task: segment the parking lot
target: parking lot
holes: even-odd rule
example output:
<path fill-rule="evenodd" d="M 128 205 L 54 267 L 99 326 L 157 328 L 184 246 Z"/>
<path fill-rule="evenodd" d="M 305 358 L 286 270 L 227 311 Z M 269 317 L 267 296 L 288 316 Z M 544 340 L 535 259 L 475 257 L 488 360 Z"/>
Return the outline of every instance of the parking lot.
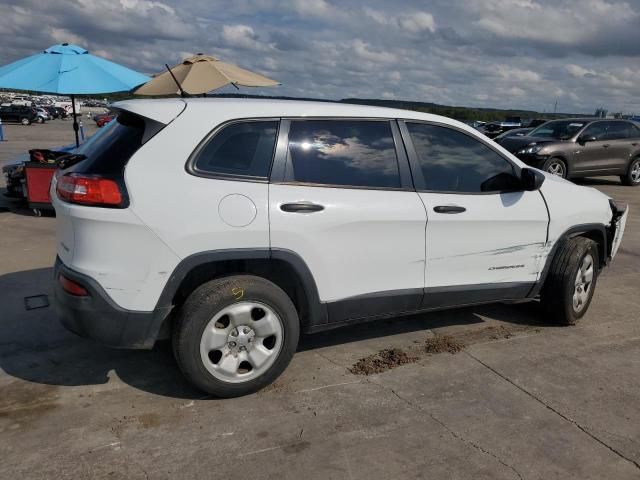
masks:
<path fill-rule="evenodd" d="M 640 220 L 640 189 L 620 186 L 617 177 L 583 181 L 632 207 L 623 244 L 614 263 L 602 273 L 590 311 L 577 327 L 548 326 L 535 304 L 483 306 L 380 321 L 304 337 L 291 365 L 276 383 L 255 395 L 229 400 L 212 399 L 190 387 L 177 369 L 168 343 L 159 344 L 153 351 L 111 350 L 73 335 L 60 326 L 51 307 L 25 309 L 25 297 L 50 293 L 51 267 L 55 258 L 55 217 L 33 217 L 30 211 L 3 197 L 0 202 L 0 478 L 76 479 L 81 478 L 290 478 L 325 479 L 452 478 L 461 479 L 640 478 Z M 29 148 L 66 144 L 74 140 L 70 121 L 54 121 L 44 125 L 5 125 L 6 142 L 0 143 L 0 166 Z M 357 361 L 390 349 L 404 365 L 367 375 L 378 363 Z M 88 135 L 96 129 L 91 120 L 84 120 Z"/>

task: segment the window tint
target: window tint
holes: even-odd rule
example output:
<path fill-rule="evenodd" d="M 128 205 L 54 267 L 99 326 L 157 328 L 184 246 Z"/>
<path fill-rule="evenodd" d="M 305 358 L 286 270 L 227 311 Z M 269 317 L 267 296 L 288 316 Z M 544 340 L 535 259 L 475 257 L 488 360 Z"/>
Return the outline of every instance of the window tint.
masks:
<path fill-rule="evenodd" d="M 456 130 L 439 126 L 415 123 L 407 124 L 424 178 L 426 190 L 435 191 L 472 193 L 517 190 L 518 184 L 511 164 L 505 159 L 486 145 L 470 136 Z"/>
<path fill-rule="evenodd" d="M 631 134 L 630 129 L 631 125 L 626 122 L 608 122 L 608 127 L 606 132 L 602 139 L 605 140 L 612 140 L 625 139 L 630 138 Z"/>
<path fill-rule="evenodd" d="M 133 155 L 142 145 L 146 126 L 143 118 L 129 113 L 120 113 L 115 120 L 110 122 L 101 129 L 77 149 L 75 153 L 88 157 L 71 168 L 74 172 L 114 175 L 122 172 L 126 164 Z"/>
<path fill-rule="evenodd" d="M 607 126 L 609 122 L 596 122 L 586 127 L 580 136 L 592 136 L 596 138 L 596 140 L 601 140 L 605 137 L 607 130 Z"/>
<path fill-rule="evenodd" d="M 629 134 L 630 138 L 632 138 L 636 139 L 640 138 L 640 127 L 634 124 L 628 124 L 630 125 L 629 130 Z"/>
<path fill-rule="evenodd" d="M 197 154 L 194 165 L 197 171 L 224 175 L 234 175 L 268 178 L 277 136 L 278 121 L 252 121 L 250 122 L 234 123 L 225 127 L 211 138 L 208 142 Z"/>
<path fill-rule="evenodd" d="M 362 187 L 389 188 L 397 188 L 401 186 L 394 141 L 389 122 L 384 121 L 336 120 L 310 120 L 308 121 L 292 121 L 289 134 L 288 164 L 285 176 L 286 180 L 308 183 Z"/>

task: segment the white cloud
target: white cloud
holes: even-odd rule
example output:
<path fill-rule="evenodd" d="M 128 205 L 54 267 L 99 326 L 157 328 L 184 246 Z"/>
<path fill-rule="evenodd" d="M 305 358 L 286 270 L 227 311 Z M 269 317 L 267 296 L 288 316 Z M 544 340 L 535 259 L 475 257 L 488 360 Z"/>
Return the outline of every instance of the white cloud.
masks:
<path fill-rule="evenodd" d="M 270 44 L 260 41 L 258 37 L 251 26 L 237 24 L 239 25 L 224 25 L 222 31 L 222 38 L 227 46 L 256 51 L 266 51 L 273 48 Z"/>
<path fill-rule="evenodd" d="M 388 26 L 411 33 L 419 33 L 424 31 L 435 32 L 436 28 L 436 23 L 432 14 L 427 12 L 419 11 L 406 14 L 397 15 L 393 15 L 370 8 L 364 7 L 365 16 L 371 19 L 375 22 L 382 25 Z"/>

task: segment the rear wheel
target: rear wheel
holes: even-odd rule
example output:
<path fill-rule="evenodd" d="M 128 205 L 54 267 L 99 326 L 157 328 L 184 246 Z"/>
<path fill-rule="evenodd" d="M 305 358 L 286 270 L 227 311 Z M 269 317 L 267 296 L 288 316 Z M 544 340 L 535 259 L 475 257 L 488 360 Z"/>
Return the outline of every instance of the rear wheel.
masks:
<path fill-rule="evenodd" d="M 31 121 L 27 118 L 21 118 L 20 122 L 21 124 L 27 126 L 25 125 L 30 125 Z"/>
<path fill-rule="evenodd" d="M 299 320 L 295 307 L 286 293 L 273 283 L 260 277 L 245 275 L 238 275 L 206 282 L 192 293 L 182 307 L 174 329 L 173 339 L 174 351 L 178 365 L 188 380 L 203 391 L 224 398 L 240 396 L 254 392 L 273 382 L 284 370 L 290 361 L 296 349 L 299 336 Z"/>
<path fill-rule="evenodd" d="M 562 159 L 556 158 L 552 158 L 547 160 L 544 164 L 542 169 L 547 172 L 561 177 L 563 178 L 567 178 L 567 167 L 565 163 Z"/>
<path fill-rule="evenodd" d="M 620 178 L 623 184 L 629 186 L 636 186 L 640 185 L 640 156 L 631 162 L 629 166 L 626 174 L 621 176 Z"/>
<path fill-rule="evenodd" d="M 565 241 L 560 247 L 554 258 L 544 286 L 541 293 L 541 302 L 544 309 L 549 316 L 550 321 L 564 325 L 574 325 L 586 312 L 591 302 L 596 285 L 599 265 L 599 260 L 597 244 L 593 240 L 583 237 L 575 237 Z"/>

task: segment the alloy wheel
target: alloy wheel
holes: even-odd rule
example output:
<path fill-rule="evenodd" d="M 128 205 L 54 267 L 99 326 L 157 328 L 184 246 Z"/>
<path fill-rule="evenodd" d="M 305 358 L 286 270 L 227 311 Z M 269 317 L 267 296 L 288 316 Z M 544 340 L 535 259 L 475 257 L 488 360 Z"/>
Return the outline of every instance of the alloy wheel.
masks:
<path fill-rule="evenodd" d="M 257 378 L 269 369 L 277 358 L 283 344 L 284 334 L 283 322 L 273 308 L 258 302 L 239 302 L 231 305 L 218 312 L 209 322 L 203 332 L 200 344 L 201 359 L 205 367 L 216 379 L 231 383 L 241 383 Z"/>
<path fill-rule="evenodd" d="M 639 183 L 640 181 L 640 160 L 637 160 L 631 167 L 630 174 L 631 180 L 635 183 Z"/>
<path fill-rule="evenodd" d="M 574 284 L 573 304 L 573 308 L 576 313 L 580 312 L 585 308 L 590 296 L 594 273 L 594 261 L 592 255 L 587 254 L 583 259 L 581 264 L 577 272 Z"/>
<path fill-rule="evenodd" d="M 564 177 L 564 166 L 562 163 L 558 162 L 552 162 L 547 168 L 547 172 L 557 176 Z"/>

